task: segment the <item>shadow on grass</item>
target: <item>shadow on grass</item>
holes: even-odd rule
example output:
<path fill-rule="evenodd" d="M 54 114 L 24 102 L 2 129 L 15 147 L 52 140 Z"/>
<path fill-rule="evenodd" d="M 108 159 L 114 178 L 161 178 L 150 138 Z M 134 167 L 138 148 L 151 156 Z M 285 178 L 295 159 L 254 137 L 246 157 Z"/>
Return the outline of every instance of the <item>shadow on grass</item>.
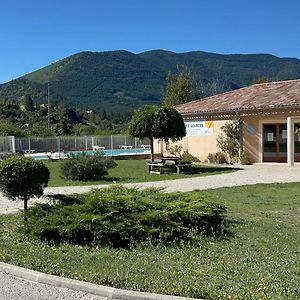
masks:
<path fill-rule="evenodd" d="M 183 174 L 188 174 L 186 175 L 193 174 L 195 175 L 200 174 L 209 174 L 233 172 L 235 171 L 242 170 L 242 168 L 234 167 L 229 167 L 219 166 L 221 167 L 215 166 L 209 166 L 197 165 L 193 165 L 190 173 L 180 173 Z M 176 169 L 175 165 L 166 165 L 167 169 L 166 167 L 167 172 L 164 172 L 167 174 L 176 173 Z"/>

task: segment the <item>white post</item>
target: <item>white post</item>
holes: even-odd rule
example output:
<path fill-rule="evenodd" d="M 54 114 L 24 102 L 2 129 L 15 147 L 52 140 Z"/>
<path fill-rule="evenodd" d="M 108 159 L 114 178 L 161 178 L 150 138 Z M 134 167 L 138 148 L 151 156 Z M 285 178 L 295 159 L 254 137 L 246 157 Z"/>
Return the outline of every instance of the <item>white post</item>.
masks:
<path fill-rule="evenodd" d="M 11 144 L 11 151 L 12 153 L 16 153 L 15 137 L 16 136 L 10 136 Z"/>
<path fill-rule="evenodd" d="M 28 151 L 30 157 L 31 155 L 31 141 L 29 136 L 28 138 Z"/>
<path fill-rule="evenodd" d="M 294 166 L 294 127 L 294 123 L 292 117 L 288 116 L 290 117 L 287 117 L 287 165 L 290 166 Z"/>
<path fill-rule="evenodd" d="M 88 143 L 87 136 L 85 136 L 85 149 L 87 152 L 88 148 Z"/>

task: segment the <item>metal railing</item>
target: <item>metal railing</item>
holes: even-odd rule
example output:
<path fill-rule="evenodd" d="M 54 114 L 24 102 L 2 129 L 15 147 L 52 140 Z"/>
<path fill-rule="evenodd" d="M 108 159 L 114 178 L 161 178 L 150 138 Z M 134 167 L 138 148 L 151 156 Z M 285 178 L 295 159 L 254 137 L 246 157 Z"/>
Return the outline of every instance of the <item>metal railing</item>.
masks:
<path fill-rule="evenodd" d="M 61 136 L 53 137 L 55 136 L 47 137 L 10 137 L 12 146 L 7 147 L 8 151 L 6 152 L 17 153 L 28 153 L 61 152 L 65 152 L 97 150 L 132 149 L 149 149 L 149 139 L 140 140 L 126 136 L 114 135 L 108 136 Z M 7 137 L 3 137 L 3 141 L 0 139 L 0 150 L 7 142 Z"/>

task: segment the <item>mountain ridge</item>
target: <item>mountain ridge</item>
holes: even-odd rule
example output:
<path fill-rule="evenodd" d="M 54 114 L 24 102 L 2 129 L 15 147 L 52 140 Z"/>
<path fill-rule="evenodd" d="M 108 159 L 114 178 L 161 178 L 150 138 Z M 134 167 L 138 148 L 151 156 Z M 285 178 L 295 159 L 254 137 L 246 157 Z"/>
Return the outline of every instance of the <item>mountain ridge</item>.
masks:
<path fill-rule="evenodd" d="M 18 100 L 27 93 L 38 103 L 45 103 L 47 96 L 47 85 L 49 81 L 52 101 L 68 103 L 82 108 L 100 110 L 129 111 L 144 104 L 159 104 L 163 98 L 166 85 L 166 77 L 169 71 L 176 75 L 182 72 L 187 73 L 190 77 L 194 87 L 201 97 L 242 87 L 252 84 L 255 79 L 263 76 L 275 81 L 300 78 L 300 60 L 296 58 L 280 57 L 270 54 L 221 54 L 202 51 L 194 51 L 178 53 L 161 49 L 155 49 L 135 54 L 126 50 L 119 50 L 99 52 L 83 51 L 64 58 L 40 69 L 3 84 L 0 84 L 0 99 L 11 99 Z"/>

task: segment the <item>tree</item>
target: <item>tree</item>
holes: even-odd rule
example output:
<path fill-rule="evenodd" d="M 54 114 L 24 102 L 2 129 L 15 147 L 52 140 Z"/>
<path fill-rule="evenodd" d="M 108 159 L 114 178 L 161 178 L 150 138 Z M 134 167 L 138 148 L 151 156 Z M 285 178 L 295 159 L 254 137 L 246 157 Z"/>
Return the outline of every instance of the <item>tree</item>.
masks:
<path fill-rule="evenodd" d="M 176 81 L 174 79 L 171 73 L 169 73 L 167 78 L 167 82 L 166 95 L 164 100 L 164 104 L 169 107 L 179 104 L 191 101 L 193 99 L 194 95 L 191 83 L 187 75 L 183 74 L 179 75 Z"/>
<path fill-rule="evenodd" d="M 229 156 L 230 162 L 233 162 L 237 160 L 239 155 L 240 145 L 240 136 L 241 124 L 242 120 L 238 117 L 237 116 L 234 120 L 226 123 L 221 127 L 222 132 L 217 138 L 217 144 L 220 149 Z"/>
<path fill-rule="evenodd" d="M 186 131 L 184 122 L 182 116 L 174 108 L 162 107 L 147 105 L 137 110 L 136 110 L 131 121 L 129 125 L 129 134 L 134 137 L 141 139 L 146 138 L 150 138 L 151 154 L 151 159 L 153 162 L 154 154 L 153 143 L 154 139 L 159 139 L 167 142 L 170 140 L 175 141 L 179 140 L 186 135 Z"/>
<path fill-rule="evenodd" d="M 264 77 L 260 77 L 256 79 L 253 83 L 254 84 L 259 84 L 266 83 L 270 82 L 268 78 L 263 76 Z"/>
<path fill-rule="evenodd" d="M 0 163 L 0 188 L 4 195 L 13 200 L 20 199 L 24 201 L 24 221 L 27 221 L 27 216 L 28 200 L 32 197 L 38 197 L 42 196 L 44 189 L 47 185 L 49 180 L 49 170 L 41 161 L 33 160 L 35 159 L 19 156 L 12 156 L 7 158 Z"/>
<path fill-rule="evenodd" d="M 26 111 L 30 112 L 34 111 L 34 106 L 32 98 L 28 95 L 25 95 L 23 99 L 24 103 L 24 107 Z"/>

